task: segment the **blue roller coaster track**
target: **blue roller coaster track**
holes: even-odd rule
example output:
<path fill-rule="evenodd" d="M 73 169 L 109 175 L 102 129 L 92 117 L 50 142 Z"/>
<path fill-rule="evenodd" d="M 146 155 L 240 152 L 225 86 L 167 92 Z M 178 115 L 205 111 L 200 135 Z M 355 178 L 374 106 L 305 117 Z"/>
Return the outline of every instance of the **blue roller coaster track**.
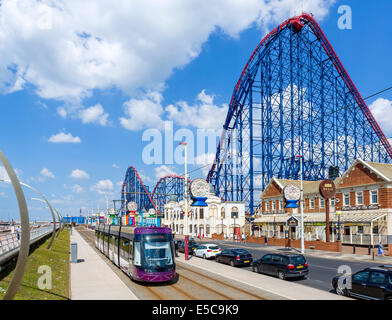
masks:
<path fill-rule="evenodd" d="M 208 174 L 207 179 L 215 188 L 217 196 L 229 201 L 245 201 L 248 210 L 252 216 L 257 206 L 261 192 L 273 177 L 283 179 L 299 179 L 299 155 L 303 156 L 304 166 L 303 179 L 313 181 L 326 178 L 330 167 L 337 167 L 340 173 L 346 170 L 355 159 L 362 158 L 363 160 L 390 163 L 392 158 L 392 148 L 320 27 L 311 15 L 303 14 L 285 21 L 266 36 L 255 49 L 246 65 L 234 90 L 213 165 Z"/>

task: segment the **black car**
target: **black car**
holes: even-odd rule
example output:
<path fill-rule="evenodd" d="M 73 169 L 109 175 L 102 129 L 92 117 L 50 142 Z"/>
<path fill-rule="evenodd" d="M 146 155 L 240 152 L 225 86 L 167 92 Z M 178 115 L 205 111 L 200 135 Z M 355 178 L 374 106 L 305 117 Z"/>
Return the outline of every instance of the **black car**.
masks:
<path fill-rule="evenodd" d="M 188 244 L 188 254 L 191 255 L 192 255 L 194 250 L 197 248 L 198 244 L 194 241 L 189 241 Z M 178 244 L 178 252 L 186 253 L 185 252 L 185 241 L 180 241 Z"/>
<path fill-rule="evenodd" d="M 231 249 L 227 249 L 223 250 L 221 254 L 217 255 L 215 259 L 216 259 L 217 262 L 222 263 L 230 264 L 232 266 L 249 265 L 253 262 L 253 257 L 247 250 L 238 248 L 233 248 Z"/>
<path fill-rule="evenodd" d="M 337 294 L 357 298 L 371 300 L 392 300 L 392 265 L 382 265 L 378 267 L 370 267 L 346 277 L 339 275 L 333 278 L 332 285 Z M 351 286 L 350 282 L 351 279 Z"/>
<path fill-rule="evenodd" d="M 293 253 L 283 253 L 275 254 L 271 253 L 265 255 L 261 258 L 257 260 L 256 259 L 252 265 L 253 272 L 263 273 L 266 274 L 276 276 L 283 280 L 289 278 L 304 278 L 309 272 L 308 265 L 304 256 L 299 254 Z"/>

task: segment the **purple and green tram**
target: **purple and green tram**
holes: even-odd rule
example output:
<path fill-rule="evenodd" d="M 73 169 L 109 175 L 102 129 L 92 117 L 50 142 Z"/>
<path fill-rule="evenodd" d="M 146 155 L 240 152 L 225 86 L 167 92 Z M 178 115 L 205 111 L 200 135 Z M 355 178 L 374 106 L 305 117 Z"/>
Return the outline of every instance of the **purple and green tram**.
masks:
<path fill-rule="evenodd" d="M 176 269 L 174 257 L 174 248 L 172 232 L 170 228 L 160 227 L 136 227 L 99 224 L 95 230 L 95 244 L 98 249 L 123 271 L 134 281 L 147 282 L 169 282 L 176 276 Z"/>

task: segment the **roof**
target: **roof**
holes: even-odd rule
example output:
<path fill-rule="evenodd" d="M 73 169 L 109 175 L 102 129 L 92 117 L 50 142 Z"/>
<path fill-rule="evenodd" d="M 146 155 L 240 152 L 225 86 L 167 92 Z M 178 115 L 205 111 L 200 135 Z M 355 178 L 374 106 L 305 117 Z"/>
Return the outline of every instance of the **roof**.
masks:
<path fill-rule="evenodd" d="M 359 213 L 355 211 L 351 212 L 343 212 L 340 216 L 340 221 L 342 224 L 349 223 L 362 223 L 369 224 L 374 221 L 378 220 L 386 215 L 386 213 L 381 213 L 376 210 L 373 212 L 369 212 Z M 255 223 L 274 223 L 274 221 L 277 223 L 285 223 L 291 216 L 287 214 L 276 214 L 274 219 L 274 214 L 269 214 L 267 215 L 263 215 L 255 219 Z M 304 223 L 325 223 L 325 212 L 321 212 L 319 213 L 304 213 Z M 330 222 L 338 222 L 339 220 L 337 213 L 330 213 L 329 220 L 330 218 Z M 300 221 L 301 219 L 300 214 L 295 214 L 294 217 Z"/>
<path fill-rule="evenodd" d="M 387 178 L 390 182 L 392 179 L 392 164 L 379 163 L 371 162 L 364 162 L 367 164 L 371 167 L 375 169 L 375 170 L 372 171 L 377 171 Z"/>

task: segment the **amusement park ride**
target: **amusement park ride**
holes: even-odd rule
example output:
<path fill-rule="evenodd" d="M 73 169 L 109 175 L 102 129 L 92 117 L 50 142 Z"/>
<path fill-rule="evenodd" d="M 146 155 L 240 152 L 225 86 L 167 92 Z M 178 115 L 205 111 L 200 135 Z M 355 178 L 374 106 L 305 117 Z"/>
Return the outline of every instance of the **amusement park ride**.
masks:
<path fill-rule="evenodd" d="M 358 158 L 368 161 L 390 163 L 392 158 L 392 148 L 319 25 L 311 15 L 303 14 L 285 21 L 264 37 L 247 62 L 234 89 L 215 158 L 206 180 L 214 186 L 216 195 L 227 201 L 244 201 L 249 212 L 253 215 L 261 192 L 273 177 L 281 179 L 299 179 L 300 164 L 297 155 L 303 155 L 303 179 L 310 181 L 326 179 L 331 168 L 338 174 L 347 170 L 351 163 Z M 151 193 L 143 183 L 134 167 L 128 167 L 121 193 L 123 202 L 136 201 L 139 208 L 154 209 L 161 212 L 170 195 L 176 195 L 178 200 L 183 199 L 184 189 L 184 177 L 171 175 L 160 179 Z"/>

